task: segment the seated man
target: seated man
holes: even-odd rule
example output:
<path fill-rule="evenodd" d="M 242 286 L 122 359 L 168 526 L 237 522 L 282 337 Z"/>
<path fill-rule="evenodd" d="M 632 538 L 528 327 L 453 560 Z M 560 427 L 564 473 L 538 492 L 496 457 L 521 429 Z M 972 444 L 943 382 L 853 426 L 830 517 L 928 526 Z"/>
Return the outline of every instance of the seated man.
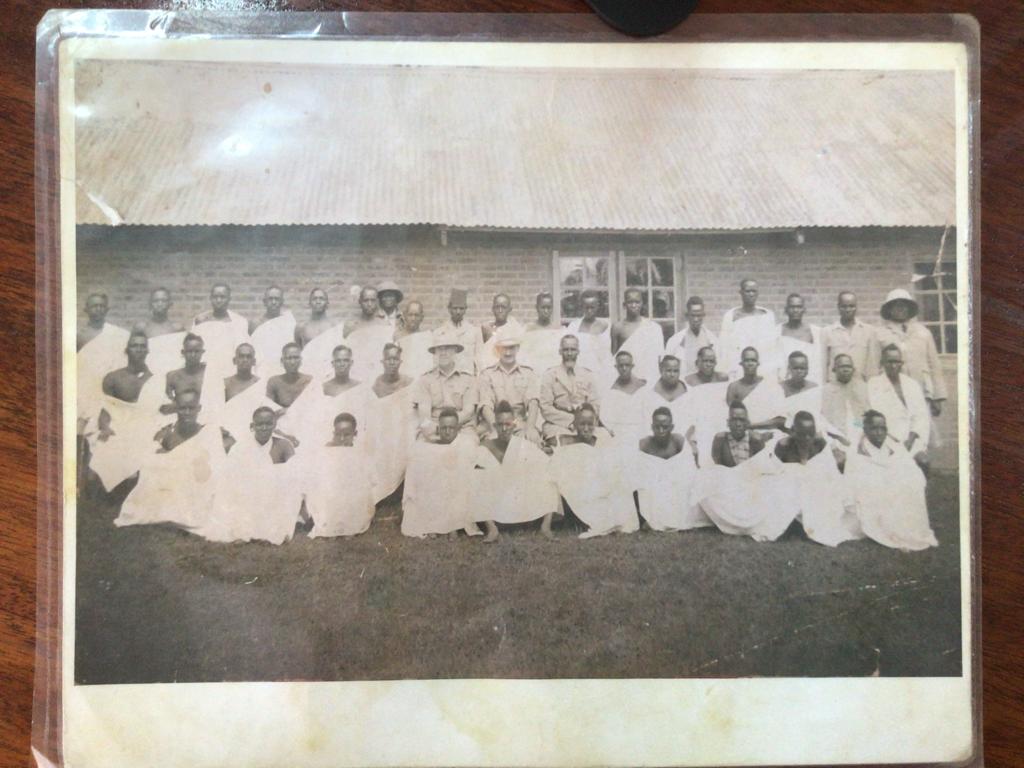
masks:
<path fill-rule="evenodd" d="M 722 425 L 728 422 L 728 402 L 725 395 L 730 384 L 727 375 L 716 370 L 717 358 L 714 348 L 706 345 L 698 351 L 696 359 L 697 371 L 684 379 L 685 384 L 689 387 L 687 409 L 693 420 L 694 426 L 694 439 L 699 448 L 698 461 L 700 466 L 712 464 L 711 451 L 712 444 Z"/>
<path fill-rule="evenodd" d="M 847 455 L 845 478 L 862 529 L 865 535 L 882 545 L 906 551 L 921 550 L 939 545 L 929 523 L 925 494 L 926 480 L 924 474 L 900 441 L 888 435 L 885 416 L 878 411 L 868 410 L 863 415 L 863 434 Z"/>
<path fill-rule="evenodd" d="M 852 357 L 844 352 L 834 355 L 832 370 L 833 378 L 822 387 L 822 415 L 835 432 L 835 436 L 847 445 L 856 443 L 862 433 L 862 415 L 868 408 L 868 393 L 866 383 L 856 370 Z"/>
<path fill-rule="evenodd" d="M 772 377 L 759 376 L 758 371 L 760 362 L 758 351 L 753 347 L 746 347 L 740 356 L 741 378 L 731 382 L 726 390 L 725 397 L 727 403 L 741 402 L 745 405 L 753 429 L 780 429 L 786 424 L 784 394 L 778 382 Z"/>
<path fill-rule="evenodd" d="M 236 373 L 224 380 L 224 404 L 217 421 L 220 427 L 233 436 L 249 434 L 253 412 L 262 406 L 272 407 L 276 404 L 268 398 L 262 381 L 254 372 L 256 364 L 256 354 L 254 346 L 248 343 L 244 343 L 237 346 L 233 360 L 236 367 Z"/>
<path fill-rule="evenodd" d="M 553 444 L 559 436 L 573 434 L 576 408 L 588 403 L 594 412 L 598 412 L 599 394 L 592 372 L 576 364 L 580 353 L 580 340 L 575 336 L 568 334 L 561 338 L 559 347 L 562 363 L 544 373 L 541 380 L 540 407 L 543 420 L 542 434 L 547 444 Z"/>
<path fill-rule="evenodd" d="M 703 385 L 728 382 L 729 378 L 726 374 L 716 370 L 717 362 L 717 356 L 713 346 L 707 345 L 698 351 L 696 357 L 696 371 L 686 376 L 683 380 L 686 385 L 692 389 L 698 386 Z"/>
<path fill-rule="evenodd" d="M 828 546 L 836 546 L 842 542 L 863 536 L 855 515 L 847 507 L 842 476 L 826 440 L 816 434 L 817 427 L 813 416 L 804 410 L 794 415 L 792 434 L 779 440 L 774 447 L 773 454 L 785 467 L 784 475 L 792 482 L 797 515 L 808 538 Z"/>
<path fill-rule="evenodd" d="M 199 528 L 205 521 L 212 505 L 217 481 L 222 476 L 225 459 L 225 437 L 219 428 L 200 424 L 198 418 L 201 408 L 199 394 L 193 390 L 176 391 L 174 406 L 177 420 L 159 431 L 154 439 L 158 445 L 157 450 L 144 458 L 139 474 L 139 482 L 125 499 L 114 525 L 121 526 L 141 524 L 171 523 L 187 529 Z"/>
<path fill-rule="evenodd" d="M 162 395 L 159 383 L 147 368 L 148 339 L 141 331 L 133 331 L 129 337 L 126 349 L 127 365 L 109 373 L 102 380 L 102 399 L 99 404 L 96 431 L 89 434 L 91 454 L 89 467 L 99 478 L 105 490 L 110 491 L 139 471 L 144 456 L 155 451 L 152 438 L 164 418 L 159 411 Z"/>
<path fill-rule="evenodd" d="M 345 345 L 337 345 L 332 352 L 332 365 L 335 376 L 319 385 L 308 386 L 288 409 L 284 430 L 289 435 L 297 437 L 301 444 L 307 442 L 311 445 L 320 446 L 332 439 L 333 433 L 332 424 L 334 416 L 343 412 L 351 413 L 365 428 L 369 406 L 369 387 L 349 376 L 354 360 L 352 351 Z"/>
<path fill-rule="evenodd" d="M 664 405 L 653 410 L 650 434 L 639 442 L 639 453 L 635 458 L 635 471 L 640 515 L 654 531 L 679 531 L 713 524 L 691 499 L 691 492 L 697 469 L 694 450 L 684 436 L 673 432 L 674 425 L 672 411 Z"/>
<path fill-rule="evenodd" d="M 437 366 L 419 378 L 414 385 L 412 402 L 419 421 L 418 438 L 427 441 L 437 441 L 440 412 L 448 408 L 454 409 L 459 418 L 460 430 L 469 433 L 473 431 L 478 401 L 478 390 L 475 376 L 470 369 L 459 367 L 457 358 L 464 348 L 457 338 L 449 332 L 439 331 L 435 336 L 429 351 L 436 356 Z"/>
<path fill-rule="evenodd" d="M 723 533 L 749 536 L 758 541 L 773 541 L 783 534 L 797 515 L 790 486 L 783 474 L 781 465 L 767 448 L 764 439 L 751 429 L 746 407 L 739 401 L 728 406 L 728 431 L 715 435 L 711 450 L 713 463 L 702 467 L 697 474 L 692 499 Z"/>
<path fill-rule="evenodd" d="M 477 522 L 485 522 L 486 531 L 485 542 L 497 541 L 499 534 L 497 523 L 508 524 L 520 524 L 543 518 L 541 532 L 547 539 L 551 537 L 550 525 L 553 514 L 559 510 L 558 492 L 548 473 L 549 458 L 534 442 L 516 434 L 517 420 L 514 407 L 506 400 L 497 402 L 494 411 L 496 437 L 483 439 L 476 451 L 475 466 L 472 477 L 471 507 Z"/>
<path fill-rule="evenodd" d="M 302 349 L 296 342 L 289 342 L 282 349 L 281 362 L 285 372 L 268 379 L 266 385 L 266 395 L 278 408 L 278 430 L 297 447 L 304 435 L 305 417 L 307 411 L 306 404 L 317 394 L 314 387 L 310 387 L 313 377 L 300 371 L 303 362 Z"/>
<path fill-rule="evenodd" d="M 551 473 L 560 494 L 569 505 L 572 511 L 588 528 L 579 538 L 588 538 L 616 532 L 630 533 L 639 530 L 639 522 L 633 500 L 633 486 L 625 479 L 619 454 L 608 447 L 613 441 L 598 437 L 595 433 L 597 426 L 597 412 L 591 404 L 585 402 L 575 410 L 572 433 L 560 435 L 551 460 Z"/>
<path fill-rule="evenodd" d="M 321 537 L 352 536 L 363 533 L 370 527 L 375 511 L 375 477 L 373 456 L 361 445 L 357 445 L 358 425 L 356 417 L 344 411 L 333 418 L 333 437 L 324 445 L 310 446 L 310 452 L 302 461 L 302 487 L 305 493 L 307 511 L 314 524 L 309 534 L 310 538 Z"/>
<path fill-rule="evenodd" d="M 602 422 L 624 449 L 632 452 L 639 441 L 645 429 L 645 394 L 644 389 L 647 383 L 644 379 L 637 378 L 633 373 L 634 366 L 632 354 L 624 350 L 615 355 L 615 365 L 618 375 L 609 389 L 602 393 Z"/>
<path fill-rule="evenodd" d="M 482 436 L 492 436 L 496 433 L 495 422 L 495 409 L 498 402 L 504 401 L 510 404 L 514 411 L 517 433 L 539 446 L 542 442 L 539 427 L 539 412 L 540 378 L 530 367 L 520 364 L 516 358 L 522 339 L 506 323 L 490 338 L 491 352 L 499 356 L 498 362 L 482 370 L 478 377 L 479 409 L 480 422 L 478 430 Z"/>
<path fill-rule="evenodd" d="M 171 402 L 160 406 L 161 413 L 174 414 L 174 401 L 178 392 L 192 390 L 199 394 L 208 421 L 213 414 L 218 413 L 223 403 L 223 389 L 215 383 L 213 374 L 211 374 L 210 385 L 206 387 L 208 368 L 204 360 L 205 348 L 203 339 L 195 334 L 189 333 L 184 336 L 181 354 L 185 364 L 183 368 L 173 370 L 167 373 L 165 379 L 165 395 Z"/>
<path fill-rule="evenodd" d="M 290 441 L 273 435 L 278 420 L 274 409 L 268 406 L 260 406 L 252 413 L 249 431 L 239 435 L 231 447 L 218 480 L 209 516 L 194 532 L 208 540 L 223 542 L 246 541 L 264 541 L 274 544 L 281 544 L 291 539 L 300 514 L 302 496 L 293 464 L 288 463 L 295 453 Z"/>
<path fill-rule="evenodd" d="M 871 407 L 885 416 L 889 434 L 901 442 L 927 476 L 929 468 L 927 453 L 930 435 L 930 411 L 922 389 L 918 382 L 902 373 L 903 357 L 899 347 L 892 343 L 882 350 L 882 373 L 868 380 L 868 397 Z"/>
<path fill-rule="evenodd" d="M 674 424 L 681 432 L 693 438 L 695 417 L 690 408 L 690 399 L 688 395 L 688 388 L 680 379 L 681 361 L 673 355 L 664 355 L 659 362 L 659 376 L 645 392 L 644 409 L 645 421 L 649 420 L 656 409 L 660 407 L 667 407 L 672 413 Z"/>
<path fill-rule="evenodd" d="M 433 441 L 416 441 L 410 452 L 402 502 L 403 514 L 401 529 L 403 535 L 414 537 L 449 534 L 454 538 L 459 529 L 464 529 L 467 535 L 480 535 L 470 508 L 471 480 L 477 446 L 474 441 L 457 439 L 460 433 L 460 414 L 453 407 L 445 406 L 438 413 L 436 437 Z"/>

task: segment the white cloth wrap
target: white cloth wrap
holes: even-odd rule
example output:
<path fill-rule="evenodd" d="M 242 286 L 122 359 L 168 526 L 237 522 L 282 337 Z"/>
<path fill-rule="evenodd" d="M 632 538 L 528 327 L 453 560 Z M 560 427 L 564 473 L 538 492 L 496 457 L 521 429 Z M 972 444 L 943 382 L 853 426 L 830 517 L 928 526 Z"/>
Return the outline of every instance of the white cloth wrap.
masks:
<path fill-rule="evenodd" d="M 193 325 L 192 332 L 201 337 L 204 342 L 204 355 L 203 359 L 207 366 L 207 374 L 215 379 L 222 380 L 236 372 L 233 361 L 235 350 L 239 344 L 250 341 L 248 330 L 248 321 L 240 315 L 228 310 L 229 321 L 209 320 Z"/>
<path fill-rule="evenodd" d="M 392 341 L 394 334 L 394 328 L 384 323 L 359 326 L 352 331 L 342 343 L 351 348 L 353 353 L 353 363 L 350 375 L 354 379 L 361 382 L 372 382 L 383 373 L 382 362 L 384 345 Z"/>
<path fill-rule="evenodd" d="M 476 443 L 463 432 L 453 443 L 445 445 L 418 440 L 411 446 L 402 502 L 403 514 L 401 530 L 404 535 L 413 537 L 454 532 L 473 524 L 471 508 L 471 473 L 474 467 Z"/>
<path fill-rule="evenodd" d="M 240 441 L 250 435 L 253 415 L 256 409 L 264 406 L 269 407 L 275 411 L 279 411 L 279 406 L 266 396 L 266 382 L 262 379 L 258 379 L 241 392 L 237 394 L 221 406 L 217 415 L 217 424 L 229 433 L 235 440 Z"/>
<path fill-rule="evenodd" d="M 170 523 L 189 529 L 200 527 L 207 519 L 212 506 L 217 482 L 222 475 L 226 457 L 219 427 L 206 425 L 195 435 L 168 452 L 155 452 L 145 457 L 140 468 L 139 482 L 123 502 L 119 516 L 114 522 L 118 526 L 145 524 Z"/>
<path fill-rule="evenodd" d="M 617 389 L 610 388 L 601 393 L 601 422 L 613 435 L 623 449 L 630 451 L 636 448 L 641 438 L 650 432 L 650 422 L 649 415 L 645 410 L 645 393 L 643 389 L 630 393 Z"/>
<path fill-rule="evenodd" d="M 618 532 L 629 533 L 639 529 L 639 522 L 632 494 L 636 484 L 628 477 L 628 468 L 621 463 L 621 452 L 614 439 L 607 440 L 600 438 L 594 446 L 578 443 L 556 447 L 551 460 L 551 475 L 555 480 L 559 493 L 567 501 L 575 515 L 588 526 L 588 530 L 581 534 L 580 539 Z"/>
<path fill-rule="evenodd" d="M 130 334 L 124 329 L 106 322 L 98 334 L 83 346 L 76 354 L 77 374 L 77 413 L 79 418 L 88 418 L 92 420 L 90 428 L 95 428 L 95 419 L 104 400 L 102 381 L 107 373 L 124 367 L 127 361 L 126 349 Z"/>
<path fill-rule="evenodd" d="M 471 509 L 477 522 L 491 521 L 507 524 L 518 524 L 532 521 L 559 510 L 558 491 L 550 476 L 548 456 L 534 444 L 519 436 L 512 436 L 501 463 L 485 445 L 476 446 L 475 468 L 472 473 Z"/>
<path fill-rule="evenodd" d="M 581 319 L 575 319 L 570 322 L 562 336 L 571 334 L 578 338 L 580 352 L 576 365 L 590 370 L 599 389 L 607 388 L 613 382 L 617 375 L 614 366 L 614 359 L 611 353 L 610 324 L 600 335 L 580 330 Z M 561 364 L 560 353 L 556 365 Z M 639 377 L 639 372 L 634 368 L 634 373 Z"/>
<path fill-rule="evenodd" d="M 641 323 L 623 343 L 618 351 L 625 351 L 630 353 L 633 358 L 634 367 L 633 371 L 634 375 L 647 381 L 648 385 L 652 385 L 660 376 L 659 364 L 664 351 L 664 334 L 661 326 L 651 320 L 644 318 Z M 614 367 L 614 356 L 612 364 Z"/>
<path fill-rule="evenodd" d="M 150 371 L 162 382 L 170 371 L 180 368 L 184 365 L 184 359 L 182 354 L 185 332 L 175 332 L 148 338 L 148 352 L 146 360 L 146 364 Z"/>
<path fill-rule="evenodd" d="M 139 471 L 146 457 L 154 453 L 158 447 L 154 437 L 168 417 L 159 413 L 159 407 L 164 399 L 162 388 L 154 375 L 143 384 L 136 402 L 126 402 L 104 394 L 100 407 L 110 415 L 110 428 L 113 434 L 106 440 L 100 440 L 98 430 L 90 435 L 91 456 L 89 466 L 99 477 L 105 489 L 109 491 Z"/>
<path fill-rule="evenodd" d="M 435 368 L 435 359 L 429 348 L 433 342 L 433 333 L 428 331 L 420 331 L 401 337 L 395 342 L 402 348 L 402 360 L 401 373 L 415 379 Z"/>
<path fill-rule="evenodd" d="M 830 449 L 827 447 L 803 465 L 798 463 L 783 463 L 785 475 L 794 483 L 799 517 L 807 536 L 814 541 L 829 546 L 836 546 L 842 542 L 863 537 L 860 525 L 846 492 L 847 488 Z"/>
<path fill-rule="evenodd" d="M 417 420 L 412 404 L 413 386 L 410 384 L 380 399 L 370 387 L 366 394 L 367 403 L 365 432 L 369 451 L 374 460 L 376 481 L 373 500 L 378 501 L 392 494 L 403 483 L 408 463 L 410 449 L 416 437 Z M 360 432 L 364 433 L 364 428 L 360 426 Z"/>
<path fill-rule="evenodd" d="M 362 445 L 369 431 L 368 418 L 369 405 L 368 398 L 370 394 L 368 385 L 360 383 L 335 396 L 326 395 L 320 382 L 315 380 L 310 382 L 278 421 L 278 429 L 284 434 L 296 437 L 299 441 L 298 452 L 307 447 L 326 445 L 333 438 L 334 418 L 341 413 L 346 412 L 354 416 L 357 422 L 356 445 Z"/>
<path fill-rule="evenodd" d="M 714 525 L 692 498 L 697 469 L 690 447 L 686 446 L 681 452 L 668 459 L 664 459 L 637 451 L 634 460 L 634 475 L 636 479 L 640 514 L 652 529 L 658 531 L 678 531 Z"/>
<path fill-rule="evenodd" d="M 281 363 L 283 348 L 286 344 L 295 340 L 296 320 L 291 311 L 285 310 L 277 317 L 263 322 L 251 333 L 251 343 L 255 350 L 256 362 L 255 373 L 265 380 L 285 372 Z"/>
<path fill-rule="evenodd" d="M 310 537 L 354 536 L 364 532 L 370 527 L 375 511 L 375 470 L 373 457 L 361 446 L 350 447 L 318 445 L 310 447 L 302 457 L 302 483 L 308 512 L 313 521 Z"/>
<path fill-rule="evenodd" d="M 561 356 L 559 350 L 560 340 L 567 333 L 566 329 L 558 327 L 544 329 L 537 329 L 524 332 L 520 349 L 517 358 L 519 362 L 532 368 L 539 375 L 550 368 L 561 364 Z"/>

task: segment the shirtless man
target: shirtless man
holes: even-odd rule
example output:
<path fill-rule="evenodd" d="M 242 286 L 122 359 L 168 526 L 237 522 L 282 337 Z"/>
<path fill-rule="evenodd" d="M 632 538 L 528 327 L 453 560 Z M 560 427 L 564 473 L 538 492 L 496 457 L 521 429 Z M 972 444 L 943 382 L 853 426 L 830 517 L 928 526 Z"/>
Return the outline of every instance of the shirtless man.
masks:
<path fill-rule="evenodd" d="M 274 435 L 277 422 L 277 416 L 273 409 L 268 406 L 262 406 L 255 410 L 252 417 L 251 430 L 257 443 L 262 446 L 266 445 L 268 441 L 272 441 L 270 452 L 272 463 L 277 464 L 284 464 L 296 454 L 292 445 L 288 440 Z"/>
<path fill-rule="evenodd" d="M 673 355 L 665 355 L 661 360 L 659 366 L 660 376 L 651 389 L 665 400 L 670 403 L 682 396 L 688 391 L 687 385 L 680 379 L 681 361 Z"/>
<path fill-rule="evenodd" d="M 623 392 L 628 395 L 632 395 L 647 385 L 646 380 L 636 377 L 633 373 L 634 365 L 632 356 L 629 352 L 621 351 L 615 355 L 615 367 L 618 374 L 610 389 Z"/>
<path fill-rule="evenodd" d="M 126 402 L 137 402 L 143 385 L 151 378 L 152 374 L 146 364 L 146 357 L 148 353 L 148 336 L 140 330 L 131 332 L 126 349 L 127 365 L 105 375 L 102 381 L 102 389 L 104 394 Z M 104 421 L 101 414 L 99 425 L 102 434 L 104 428 Z"/>
<path fill-rule="evenodd" d="M 356 330 L 365 326 L 378 325 L 389 325 L 380 316 L 380 308 L 377 289 L 368 286 L 361 289 L 359 296 L 360 315 L 357 319 L 345 321 L 343 334 L 346 338 Z"/>
<path fill-rule="evenodd" d="M 641 291 L 632 288 L 625 291 L 623 305 L 626 312 L 625 317 L 611 326 L 611 338 L 612 352 L 617 352 L 628 338 L 643 324 L 645 319 L 641 314 L 643 303 L 643 295 Z"/>
<path fill-rule="evenodd" d="M 722 319 L 719 340 L 719 350 L 732 371 L 743 350 L 748 347 L 753 347 L 764 358 L 773 353 L 778 340 L 778 330 L 773 312 L 757 303 L 759 295 L 759 287 L 756 280 L 746 278 L 741 281 L 740 286 L 741 305 L 727 310 Z"/>
<path fill-rule="evenodd" d="M 694 387 L 705 384 L 718 383 L 728 381 L 727 375 L 716 370 L 717 358 L 714 347 L 709 345 L 701 348 L 697 353 L 696 362 L 696 372 L 685 377 L 684 381 L 687 386 Z"/>
<path fill-rule="evenodd" d="M 738 402 L 742 402 L 754 389 L 764 381 L 764 377 L 758 375 L 759 357 L 757 350 L 753 347 L 747 347 L 742 351 L 741 359 L 742 377 L 730 383 L 726 391 L 726 402 L 731 405 Z M 785 424 L 785 417 L 779 416 L 763 421 L 749 424 L 749 429 L 781 429 Z"/>
<path fill-rule="evenodd" d="M 481 327 L 482 334 L 485 344 L 496 333 L 498 329 L 505 326 L 509 321 L 512 308 L 512 303 L 510 298 L 507 294 L 499 293 L 494 296 L 492 304 L 493 321 L 484 323 Z M 512 322 L 518 324 L 514 319 Z"/>
<path fill-rule="evenodd" d="M 103 332 L 109 307 L 106 294 L 100 293 L 92 293 L 87 298 L 85 307 L 88 320 L 86 325 L 78 327 L 76 342 L 76 349 L 80 350 L 90 341 Z"/>
<path fill-rule="evenodd" d="M 401 374 L 400 370 L 402 362 L 402 349 L 397 344 L 391 343 L 384 346 L 382 360 L 383 374 L 376 379 L 372 385 L 373 392 L 379 398 L 384 398 L 412 384 L 412 378 Z"/>
<path fill-rule="evenodd" d="M 669 459 L 682 452 L 686 446 L 686 440 L 683 436 L 673 432 L 674 423 L 670 408 L 662 406 L 653 411 L 651 427 L 652 434 L 641 439 L 639 445 L 640 449 L 643 453 L 665 459 Z"/>
<path fill-rule="evenodd" d="M 783 392 L 787 398 L 819 386 L 816 383 L 808 380 L 809 364 L 807 355 L 800 352 L 794 352 L 789 355 L 788 362 L 788 376 L 782 383 Z"/>
<path fill-rule="evenodd" d="M 229 401 L 234 397 L 246 390 L 260 379 L 252 372 L 256 362 L 255 349 L 251 344 L 244 343 L 237 346 L 233 361 L 237 373 L 224 379 L 225 393 L 225 400 Z"/>
<path fill-rule="evenodd" d="M 169 319 L 168 314 L 169 310 L 172 305 L 171 295 L 168 289 L 161 287 L 151 291 L 149 302 L 151 314 L 148 319 L 137 324 L 134 329 L 141 331 L 149 338 L 174 333 L 179 333 L 185 330 L 181 324 Z"/>
<path fill-rule="evenodd" d="M 186 389 L 176 392 L 172 411 L 178 415 L 174 425 L 168 425 L 158 432 L 155 439 L 160 445 L 159 452 L 170 452 L 176 447 L 197 434 L 205 426 L 198 423 L 198 416 L 201 409 L 199 392 L 191 389 Z"/>
<path fill-rule="evenodd" d="M 803 322 L 803 317 L 805 313 L 805 303 L 803 297 L 797 293 L 790 293 L 787 299 L 784 311 L 788 320 L 780 325 L 780 336 L 790 337 L 809 344 L 815 341 L 811 327 Z"/>
<path fill-rule="evenodd" d="M 332 351 L 332 364 L 335 374 L 333 378 L 323 383 L 322 388 L 325 395 L 334 397 L 354 387 L 359 386 L 360 382 L 350 378 L 350 374 L 353 362 L 353 354 L 350 348 L 344 345 L 339 345 Z"/>
<path fill-rule="evenodd" d="M 189 390 L 201 395 L 207 365 L 202 360 L 205 351 L 203 339 L 194 333 L 187 333 L 184 339 L 182 353 L 185 364 L 183 368 L 171 371 L 166 376 L 165 393 L 172 402 L 160 406 L 161 413 L 167 414 L 174 413 L 174 403 L 177 399 L 177 393 Z"/>
<path fill-rule="evenodd" d="M 210 296 L 211 309 L 199 313 L 194 319 L 194 325 L 199 325 L 206 322 L 232 322 L 232 317 L 228 308 L 231 300 L 231 289 L 226 283 L 219 283 L 212 286 Z"/>
<path fill-rule="evenodd" d="M 314 288 L 309 295 L 310 316 L 308 320 L 297 325 L 295 329 L 295 341 L 303 347 L 323 332 L 336 325 L 335 321 L 327 317 L 326 313 L 329 305 L 328 293 L 320 288 Z"/>
<path fill-rule="evenodd" d="M 284 294 L 282 289 L 275 285 L 269 287 L 265 290 L 262 302 L 265 308 L 264 314 L 258 318 L 249 322 L 249 333 L 251 334 L 258 328 L 265 323 L 281 316 L 284 302 Z"/>
<path fill-rule="evenodd" d="M 536 298 L 536 319 L 526 325 L 526 332 L 542 330 L 547 330 L 555 328 L 553 321 L 553 311 L 554 303 L 552 294 L 547 292 L 540 292 Z"/>
<path fill-rule="evenodd" d="M 583 292 L 581 296 L 581 305 L 582 317 L 578 322 L 578 332 L 600 335 L 609 330 L 608 322 L 604 319 L 597 316 L 600 306 L 600 300 L 597 294 L 593 291 L 588 290 Z"/>
<path fill-rule="evenodd" d="M 286 373 L 269 378 L 267 382 L 266 396 L 284 409 L 289 408 L 306 387 L 313 380 L 311 375 L 300 373 L 299 368 L 302 362 L 301 347 L 295 342 L 284 345 L 281 361 Z"/>
<path fill-rule="evenodd" d="M 625 317 L 612 325 L 610 336 L 612 354 L 624 348 L 633 354 L 637 375 L 650 381 L 657 377 L 659 372 L 659 359 L 664 352 L 665 339 L 661 326 L 641 314 L 643 306 L 643 294 L 639 289 L 629 288 L 624 293 L 624 301 Z"/>

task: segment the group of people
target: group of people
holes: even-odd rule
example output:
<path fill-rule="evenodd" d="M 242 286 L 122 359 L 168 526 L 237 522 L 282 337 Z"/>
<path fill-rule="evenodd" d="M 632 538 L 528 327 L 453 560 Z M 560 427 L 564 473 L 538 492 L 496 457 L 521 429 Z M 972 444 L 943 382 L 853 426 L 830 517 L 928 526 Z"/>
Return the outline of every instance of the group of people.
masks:
<path fill-rule="evenodd" d="M 213 285 L 209 309 L 194 318 L 188 329 L 170 319 L 171 294 L 161 287 L 150 294 L 151 316 L 128 331 L 108 323 L 106 295 L 89 295 L 77 353 L 80 461 L 104 488 L 123 499 L 115 524 L 173 523 L 210 540 L 285 542 L 304 524 L 311 536 L 347 536 L 368 530 L 377 504 L 401 490 L 402 532 L 410 536 L 474 534 L 494 542 L 502 525 L 540 521 L 541 534 L 550 537 L 553 517 L 570 512 L 585 526 L 583 537 L 639 530 L 641 517 L 652 530 L 683 530 L 705 526 L 769 542 L 799 521 L 809 539 L 831 546 L 864 536 L 907 551 L 936 545 L 925 503 L 929 443 L 936 439 L 932 423 L 946 396 L 935 344 L 908 292 L 894 289 L 881 308 L 881 325 L 861 322 L 853 292 L 838 294 L 838 321 L 822 329 L 804 322 L 804 298 L 790 294 L 781 324 L 759 300 L 756 280 L 740 284 L 741 304 L 725 313 L 718 336 L 706 328 L 703 300 L 687 300 L 685 327 L 667 340 L 660 325 L 642 315 L 642 292 L 628 288 L 623 295 L 624 318 L 614 324 L 598 316 L 597 294 L 581 295 L 582 316 L 564 327 L 554 319 L 554 297 L 540 293 L 530 322 L 517 320 L 508 294 L 493 296 L 493 321 L 477 326 L 466 320 L 467 291 L 451 290 L 445 323 L 425 331 L 423 304 L 405 299 L 392 281 L 359 291 L 359 318 L 342 322 L 330 317 L 327 291 L 311 291 L 308 316 L 300 321 L 285 307 L 282 289 L 272 286 L 263 295 L 264 314 L 250 321 L 230 309 L 230 287 Z"/>

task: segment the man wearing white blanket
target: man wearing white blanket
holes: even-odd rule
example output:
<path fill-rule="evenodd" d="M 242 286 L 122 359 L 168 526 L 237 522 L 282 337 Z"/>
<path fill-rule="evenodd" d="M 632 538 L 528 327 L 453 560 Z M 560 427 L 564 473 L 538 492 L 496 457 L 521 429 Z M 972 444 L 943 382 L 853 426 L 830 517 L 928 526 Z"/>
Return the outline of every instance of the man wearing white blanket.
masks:
<path fill-rule="evenodd" d="M 633 476 L 637 489 L 640 514 L 653 531 L 680 531 L 714 524 L 692 500 L 692 490 L 697 471 L 695 452 L 692 445 L 683 435 L 674 432 L 673 414 L 670 408 L 661 405 L 653 411 L 651 422 L 651 435 L 643 438 L 639 444 L 639 452 L 634 459 Z"/>
<path fill-rule="evenodd" d="M 238 344 L 249 341 L 249 322 L 242 316 L 229 309 L 231 298 L 231 289 L 227 284 L 219 283 L 211 287 L 210 299 L 211 309 L 201 312 L 194 318 L 192 332 L 203 339 L 206 356 L 206 363 L 212 374 L 217 380 L 221 380 L 232 374 L 232 357 Z"/>
<path fill-rule="evenodd" d="M 351 413 L 343 412 L 332 418 L 332 438 L 325 443 L 307 447 L 300 464 L 301 486 L 304 492 L 307 511 L 314 524 L 309 534 L 310 538 L 359 535 L 368 529 L 374 516 L 376 479 L 373 456 L 362 446 L 356 443 L 358 432 L 358 421 Z"/>

